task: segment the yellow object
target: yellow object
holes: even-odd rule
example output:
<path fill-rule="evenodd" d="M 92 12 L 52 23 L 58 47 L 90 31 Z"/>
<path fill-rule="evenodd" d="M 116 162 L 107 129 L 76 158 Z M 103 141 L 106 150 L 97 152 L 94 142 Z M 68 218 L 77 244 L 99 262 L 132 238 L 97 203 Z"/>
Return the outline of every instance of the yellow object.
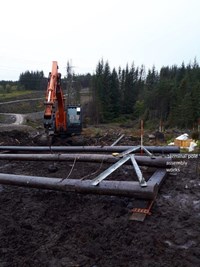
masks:
<path fill-rule="evenodd" d="M 174 145 L 181 147 L 189 147 L 191 142 L 192 142 L 192 139 L 183 140 L 179 140 L 175 139 L 174 141 Z"/>
<path fill-rule="evenodd" d="M 116 157 L 117 155 L 118 157 L 119 153 L 112 153 L 112 155 Z"/>

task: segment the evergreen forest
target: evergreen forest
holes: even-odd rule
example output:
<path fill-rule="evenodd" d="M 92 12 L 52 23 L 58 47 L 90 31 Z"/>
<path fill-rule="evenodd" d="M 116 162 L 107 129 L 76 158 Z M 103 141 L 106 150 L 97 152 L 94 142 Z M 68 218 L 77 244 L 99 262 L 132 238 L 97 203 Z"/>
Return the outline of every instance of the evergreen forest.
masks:
<path fill-rule="evenodd" d="M 133 65 L 129 67 L 128 64 L 125 69 L 120 68 L 111 70 L 108 62 L 100 60 L 96 68 L 96 72 L 93 78 L 93 92 L 96 110 L 99 122 L 109 122 L 120 118 L 124 119 L 128 118 L 133 119 L 143 119 L 144 121 L 155 122 L 162 121 L 167 127 L 193 128 L 199 123 L 200 117 L 200 68 L 196 60 L 191 64 L 185 65 L 183 62 L 181 66 L 162 67 L 159 72 L 153 67 L 146 72 L 144 65 L 139 68 Z"/>

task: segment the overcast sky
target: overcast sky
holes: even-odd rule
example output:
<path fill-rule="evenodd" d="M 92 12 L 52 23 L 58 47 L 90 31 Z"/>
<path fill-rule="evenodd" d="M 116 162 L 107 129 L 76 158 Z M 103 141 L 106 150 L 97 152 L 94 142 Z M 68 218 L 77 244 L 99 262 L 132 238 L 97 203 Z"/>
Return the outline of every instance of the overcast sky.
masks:
<path fill-rule="evenodd" d="M 129 66 L 134 62 L 136 66 L 145 65 L 147 69 L 155 65 L 156 69 L 168 65 L 180 65 L 184 61 L 186 65 L 195 58 L 200 62 L 200 0 L 97 0 L 50 0 L 46 1 L 38 0 L 8 0 L 1 1 L 0 30 L 0 80 L 18 80 L 20 73 L 30 70 L 30 71 L 43 70 L 46 77 L 51 69 L 52 60 L 57 60 L 63 77 L 66 75 L 66 65 L 68 60 L 72 60 L 75 73 L 94 73 L 98 61 L 102 58 L 109 61 L 111 68 L 120 66 L 124 68 L 128 62 Z"/>

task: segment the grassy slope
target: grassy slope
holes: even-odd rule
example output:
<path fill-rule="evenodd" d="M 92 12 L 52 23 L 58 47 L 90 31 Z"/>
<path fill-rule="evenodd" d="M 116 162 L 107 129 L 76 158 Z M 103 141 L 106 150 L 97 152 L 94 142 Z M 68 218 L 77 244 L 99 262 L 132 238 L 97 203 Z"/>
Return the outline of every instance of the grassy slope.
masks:
<path fill-rule="evenodd" d="M 2 92 L 0 92 L 0 98 L 1 102 L 9 101 L 20 97 L 23 96 L 29 96 L 31 93 L 31 91 L 13 91 L 8 93 Z"/>
<path fill-rule="evenodd" d="M 38 99 L 40 100 L 30 101 L 19 102 L 13 103 L 9 103 L 5 105 L 0 105 L 0 113 L 21 113 L 23 114 L 35 112 L 44 110 L 43 99 Z M 44 98 L 44 92 L 42 91 L 15 91 L 17 90 L 4 94 L 6 93 L 0 93 L 0 102 L 6 102 L 24 99 Z"/>

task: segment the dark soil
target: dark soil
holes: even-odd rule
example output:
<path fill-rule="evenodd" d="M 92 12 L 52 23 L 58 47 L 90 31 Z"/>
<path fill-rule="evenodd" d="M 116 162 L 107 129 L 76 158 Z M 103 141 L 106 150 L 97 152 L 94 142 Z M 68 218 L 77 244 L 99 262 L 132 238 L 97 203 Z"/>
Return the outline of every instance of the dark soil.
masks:
<path fill-rule="evenodd" d="M 95 267 L 118 266 L 131 267 L 136 266 L 143 267 L 181 267 L 200 266 L 200 190 L 199 167 L 198 159 L 187 159 L 187 166 L 180 167 L 180 172 L 176 175 L 169 175 L 162 186 L 152 209 L 152 215 L 146 217 L 144 222 L 133 221 L 129 220 L 130 210 L 138 200 L 120 197 L 88 195 L 83 195 L 45 190 L 5 186 L 0 186 L 0 266 L 23 267 L 27 266 L 68 267 Z M 57 163 L 58 171 L 54 173 L 48 173 L 48 162 L 16 162 L 2 161 L 0 167 L 2 173 L 10 173 L 30 175 L 59 177 L 64 178 L 69 174 L 72 168 L 73 163 Z M 37 145 L 36 139 L 31 139 L 27 134 L 16 131 L 0 133 L 0 145 Z M 80 178 L 86 175 L 99 171 L 99 164 L 76 163 L 71 174 L 72 178 Z M 127 175 L 127 170 L 122 168 L 117 174 L 123 177 Z M 87 144 L 95 143 L 100 144 L 98 139 L 87 139 Z M 100 142 L 112 143 L 108 136 Z M 134 141 L 127 137 L 126 144 Z"/>

